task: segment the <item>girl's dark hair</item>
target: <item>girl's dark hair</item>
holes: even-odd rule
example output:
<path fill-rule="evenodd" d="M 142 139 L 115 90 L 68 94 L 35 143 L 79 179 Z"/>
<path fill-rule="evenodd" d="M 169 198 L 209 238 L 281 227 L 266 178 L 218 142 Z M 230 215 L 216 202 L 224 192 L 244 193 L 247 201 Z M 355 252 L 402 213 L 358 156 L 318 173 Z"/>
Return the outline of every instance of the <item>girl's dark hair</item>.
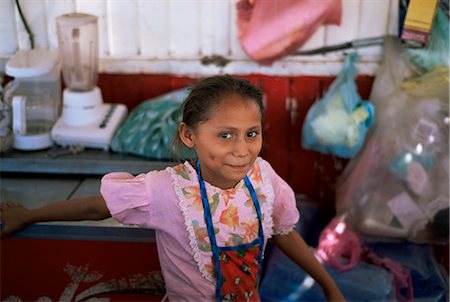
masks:
<path fill-rule="evenodd" d="M 264 107 L 262 97 L 262 93 L 260 89 L 244 79 L 232 77 L 228 75 L 220 75 L 206 78 L 202 80 L 193 86 L 189 94 L 181 106 L 182 120 L 190 129 L 195 129 L 198 123 L 205 121 L 209 118 L 211 108 L 219 104 L 227 96 L 235 94 L 246 100 L 255 102 L 258 106 L 262 120 L 264 116 Z M 177 132 L 174 138 L 174 147 L 182 158 L 183 144 Z"/>
<path fill-rule="evenodd" d="M 182 105 L 182 120 L 189 128 L 195 128 L 198 123 L 208 119 L 211 108 L 220 103 L 226 96 L 234 94 L 238 95 L 246 100 L 253 101 L 258 105 L 262 117 L 264 112 L 262 100 L 262 94 L 260 90 L 245 79 L 235 78 L 228 75 L 220 75 L 207 78 L 194 85 L 189 94 Z"/>

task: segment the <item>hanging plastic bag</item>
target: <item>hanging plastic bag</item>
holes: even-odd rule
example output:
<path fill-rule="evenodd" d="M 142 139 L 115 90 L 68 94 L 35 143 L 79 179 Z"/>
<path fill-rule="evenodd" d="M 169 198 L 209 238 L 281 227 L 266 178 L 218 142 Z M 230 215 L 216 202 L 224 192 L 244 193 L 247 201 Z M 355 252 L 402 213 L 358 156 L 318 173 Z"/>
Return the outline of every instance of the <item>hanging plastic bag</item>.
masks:
<path fill-rule="evenodd" d="M 302 137 L 302 144 L 305 149 L 312 149 L 326 154 L 330 153 L 343 158 L 351 158 L 359 151 L 364 142 L 367 130 L 373 124 L 374 110 L 373 105 L 368 101 L 362 101 L 358 93 L 354 79 L 356 72 L 354 64 L 357 59 L 356 53 L 351 53 L 346 56 L 343 69 L 326 94 L 321 100 L 312 105 L 308 112 L 303 126 Z"/>
<path fill-rule="evenodd" d="M 348 220 L 356 231 L 363 235 L 385 238 L 406 239 L 415 242 L 448 242 L 449 228 L 449 148 L 448 144 L 449 134 L 449 97 L 448 93 L 449 77 L 445 67 L 437 67 L 424 74 L 420 74 L 415 66 L 409 62 L 406 52 L 395 37 L 388 37 L 384 45 L 384 59 L 375 79 L 370 98 L 377 108 L 376 123 L 364 147 L 358 155 L 348 163 L 344 171 L 338 180 L 336 194 L 336 209 L 338 213 L 349 212 Z"/>
<path fill-rule="evenodd" d="M 127 119 L 123 124 L 116 132 L 112 140 L 111 147 L 112 151 L 116 152 L 136 155 L 153 159 L 163 159 L 168 160 L 173 159 L 173 137 L 177 134 L 177 129 L 181 116 L 179 116 L 179 108 L 189 92 L 188 89 L 181 89 L 143 102 L 135 108 L 132 111 Z"/>
<path fill-rule="evenodd" d="M 261 64 L 270 65 L 276 60 L 281 58 L 295 51 L 309 39 L 319 26 L 329 24 L 340 25 L 342 7 L 341 0 L 294 0 L 272 1 L 260 1 L 240 0 L 237 4 L 237 24 L 239 31 L 239 39 L 243 49 L 248 54 L 250 58 Z"/>

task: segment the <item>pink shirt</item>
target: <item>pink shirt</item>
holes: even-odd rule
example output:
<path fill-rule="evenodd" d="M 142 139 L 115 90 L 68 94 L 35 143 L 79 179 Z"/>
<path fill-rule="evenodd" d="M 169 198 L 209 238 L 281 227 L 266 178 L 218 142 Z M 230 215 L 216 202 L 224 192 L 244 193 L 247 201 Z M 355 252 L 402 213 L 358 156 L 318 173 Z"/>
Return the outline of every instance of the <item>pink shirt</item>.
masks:
<path fill-rule="evenodd" d="M 187 162 L 185 163 L 159 171 L 153 171 L 135 176 L 128 173 L 109 173 L 102 178 L 101 192 L 112 216 L 120 222 L 155 229 L 156 240 L 160 264 L 165 281 L 169 301 L 193 301 L 214 300 L 215 290 L 215 276 L 209 242 L 204 222 L 196 170 Z M 217 229 L 216 239 L 219 246 L 228 246 L 251 242 L 256 239 L 258 226 L 257 218 L 247 189 L 242 179 L 233 189 L 224 190 L 205 183 L 214 225 Z M 296 205 L 294 192 L 284 180 L 279 177 L 267 161 L 258 158 L 253 167 L 247 174 L 257 194 L 263 218 L 263 230 L 266 241 L 275 234 L 283 234 L 291 231 L 299 219 L 299 215 Z"/>

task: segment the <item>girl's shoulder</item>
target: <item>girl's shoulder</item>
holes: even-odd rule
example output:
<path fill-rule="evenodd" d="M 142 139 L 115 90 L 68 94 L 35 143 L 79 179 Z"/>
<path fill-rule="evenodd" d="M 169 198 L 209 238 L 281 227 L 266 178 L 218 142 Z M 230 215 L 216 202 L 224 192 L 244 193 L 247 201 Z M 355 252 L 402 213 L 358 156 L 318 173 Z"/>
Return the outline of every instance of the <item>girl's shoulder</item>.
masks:
<path fill-rule="evenodd" d="M 271 181 L 274 176 L 277 176 L 277 174 L 269 162 L 261 157 L 258 157 L 256 160 L 254 165 L 252 169 L 249 173 L 250 175 L 253 174 L 261 174 L 261 176 L 266 178 L 266 181 L 270 179 Z"/>
<path fill-rule="evenodd" d="M 275 173 L 274 169 L 268 161 L 261 157 L 257 157 L 255 163 L 260 166 L 264 169 L 271 173 Z"/>
<path fill-rule="evenodd" d="M 166 167 L 164 170 L 154 170 L 134 175 L 127 172 L 111 172 L 103 176 L 101 182 L 101 191 L 111 191 L 116 192 L 112 195 L 122 192 L 127 195 L 129 191 L 143 192 L 139 195 L 147 195 L 155 189 L 169 187 L 172 181 Z"/>
<path fill-rule="evenodd" d="M 255 168 L 256 172 L 258 169 L 261 171 L 260 174 L 262 178 L 266 183 L 265 185 L 269 185 L 274 188 L 281 187 L 279 186 L 286 187 L 290 187 L 284 179 L 279 175 L 268 161 L 260 157 L 259 156 L 255 162 L 255 163 L 257 167 Z"/>
<path fill-rule="evenodd" d="M 197 181 L 197 175 L 196 171 L 192 165 L 187 161 L 183 162 L 185 163 L 180 163 L 177 165 L 169 167 L 164 170 L 169 175 L 175 180 L 178 179 L 182 179 L 186 181 Z"/>

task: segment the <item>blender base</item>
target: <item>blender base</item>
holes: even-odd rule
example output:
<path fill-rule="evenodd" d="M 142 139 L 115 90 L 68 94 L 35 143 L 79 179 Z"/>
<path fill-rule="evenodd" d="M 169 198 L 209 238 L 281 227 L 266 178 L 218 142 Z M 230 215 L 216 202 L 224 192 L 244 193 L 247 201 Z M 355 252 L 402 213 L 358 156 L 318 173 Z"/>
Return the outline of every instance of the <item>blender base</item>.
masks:
<path fill-rule="evenodd" d="M 53 144 L 50 133 L 46 133 L 39 134 L 33 135 L 20 135 L 14 134 L 13 145 L 14 149 L 25 151 L 34 151 L 39 150 L 46 149 L 52 146 Z"/>
<path fill-rule="evenodd" d="M 72 126 L 65 123 L 62 117 L 58 119 L 52 130 L 51 135 L 54 142 L 59 145 L 64 146 L 78 145 L 81 146 L 91 148 L 108 150 L 112 139 L 115 132 L 127 114 L 127 107 L 122 104 L 106 104 L 101 104 L 101 117 L 99 120 L 86 125 Z"/>

